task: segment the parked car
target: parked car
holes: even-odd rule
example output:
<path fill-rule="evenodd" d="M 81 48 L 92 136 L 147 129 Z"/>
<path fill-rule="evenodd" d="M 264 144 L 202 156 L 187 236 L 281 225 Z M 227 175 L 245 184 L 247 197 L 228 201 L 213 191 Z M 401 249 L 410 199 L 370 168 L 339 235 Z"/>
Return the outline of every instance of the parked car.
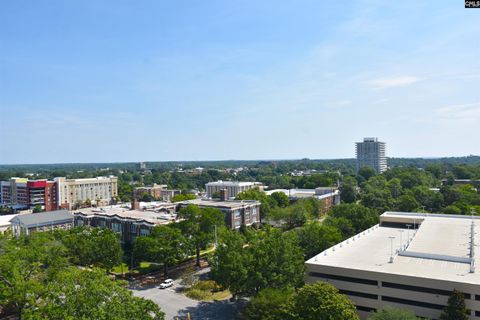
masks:
<path fill-rule="evenodd" d="M 170 287 L 174 284 L 174 280 L 172 279 L 166 279 L 165 281 L 161 283 L 159 287 L 160 289 L 164 289 Z"/>

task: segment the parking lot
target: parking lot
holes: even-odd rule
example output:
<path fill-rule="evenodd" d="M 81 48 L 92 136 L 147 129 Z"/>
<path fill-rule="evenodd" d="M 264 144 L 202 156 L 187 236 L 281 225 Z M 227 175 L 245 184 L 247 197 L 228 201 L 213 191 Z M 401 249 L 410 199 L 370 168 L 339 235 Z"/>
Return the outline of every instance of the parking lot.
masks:
<path fill-rule="evenodd" d="M 231 302 L 228 300 L 203 302 L 190 299 L 181 293 L 181 287 L 179 284 L 180 280 L 175 280 L 174 285 L 171 287 L 164 289 L 160 289 L 156 286 L 143 289 L 136 288 L 132 290 L 135 296 L 143 297 L 151 300 L 158 304 L 162 310 L 166 315 L 165 319 L 168 320 L 177 319 L 174 317 L 178 316 L 180 320 L 186 319 L 188 312 L 192 320 L 201 319 L 217 319 L 221 320 L 234 319 L 240 307 L 245 304 L 245 300 L 239 300 L 235 302 Z"/>

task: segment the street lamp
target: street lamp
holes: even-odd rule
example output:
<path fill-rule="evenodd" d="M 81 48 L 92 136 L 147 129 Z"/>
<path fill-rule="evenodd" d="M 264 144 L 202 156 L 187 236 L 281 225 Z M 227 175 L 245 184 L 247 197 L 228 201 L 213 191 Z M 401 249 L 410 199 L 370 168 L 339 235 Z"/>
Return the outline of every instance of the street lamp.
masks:
<path fill-rule="evenodd" d="M 389 263 L 393 263 L 393 239 L 395 239 L 395 237 L 393 236 L 389 236 L 389 237 L 391 244 L 391 252 L 390 259 Z"/>
<path fill-rule="evenodd" d="M 398 230 L 398 231 L 400 234 L 400 251 L 404 250 L 403 249 L 403 244 L 402 235 L 404 231 L 405 230 Z"/>
<path fill-rule="evenodd" d="M 409 244 L 410 240 L 409 232 L 410 228 L 412 225 L 410 224 L 406 224 L 407 228 L 408 228 L 407 231 L 407 235 L 408 239 L 407 240 L 407 244 Z"/>

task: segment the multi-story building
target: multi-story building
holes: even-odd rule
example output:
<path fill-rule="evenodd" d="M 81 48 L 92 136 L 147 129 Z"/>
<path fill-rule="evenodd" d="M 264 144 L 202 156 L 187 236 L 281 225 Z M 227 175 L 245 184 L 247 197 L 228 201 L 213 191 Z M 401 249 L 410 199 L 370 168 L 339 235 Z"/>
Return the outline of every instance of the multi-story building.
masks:
<path fill-rule="evenodd" d="M 327 281 L 336 287 L 353 301 L 361 318 L 366 319 L 371 312 L 389 305 L 412 310 L 417 316 L 432 319 L 439 319 L 442 310 L 446 307 L 449 297 L 454 289 L 463 292 L 470 319 L 480 319 L 480 270 L 478 269 L 480 257 L 475 251 L 479 244 L 480 224 L 480 217 L 440 214 L 385 212 L 380 218 L 380 223 L 322 252 L 306 262 L 307 282 Z"/>
<path fill-rule="evenodd" d="M 160 200 L 168 202 L 177 194 L 181 194 L 181 190 L 170 189 L 169 190 L 167 185 L 160 185 L 154 184 L 153 186 L 141 187 L 137 187 L 134 191 L 137 198 L 139 199 L 145 194 L 147 194 L 156 200 Z"/>
<path fill-rule="evenodd" d="M 25 178 L 12 178 L 8 181 L 4 181 L 0 182 L 1 190 L 1 205 L 10 207 L 17 210 L 20 209 L 27 209 L 32 208 L 38 205 L 44 210 L 49 211 L 57 209 L 58 206 L 57 201 L 56 183 L 54 181 L 40 180 L 29 180 Z"/>
<path fill-rule="evenodd" d="M 301 199 L 308 198 L 314 198 L 321 201 L 321 212 L 324 213 L 328 212 L 333 206 L 340 204 L 340 191 L 335 187 L 320 187 L 313 189 L 275 189 L 264 192 L 268 195 L 271 195 L 272 193 L 279 192 L 283 193 L 288 196 L 290 201 L 297 201 Z"/>
<path fill-rule="evenodd" d="M 98 206 L 110 204 L 118 194 L 118 178 L 113 176 L 108 177 L 101 177 L 81 179 L 67 179 L 63 177 L 58 177 L 54 179 L 57 184 L 58 206 L 65 209 L 70 209 L 79 206 L 85 203 L 90 202 Z"/>
<path fill-rule="evenodd" d="M 205 185 L 206 191 L 206 196 L 211 199 L 214 194 L 219 194 L 221 190 L 226 190 L 227 194 L 227 198 L 234 198 L 240 193 L 249 189 L 257 187 L 261 189 L 263 188 L 263 184 L 258 182 L 250 182 L 228 181 L 218 181 L 214 182 L 210 182 Z"/>
<path fill-rule="evenodd" d="M 12 219 L 10 221 L 13 233 L 17 238 L 21 235 L 28 235 L 34 232 L 50 231 L 57 229 L 69 229 L 73 227 L 74 221 L 74 216 L 69 212 L 65 210 L 58 210 L 54 211 L 49 211 L 30 214 L 23 214 L 17 215 Z"/>
<path fill-rule="evenodd" d="M 85 208 L 79 209 L 74 212 L 75 220 L 75 226 L 82 226 L 86 225 L 94 227 L 101 227 L 108 228 L 118 233 L 122 242 L 125 243 L 134 241 L 136 237 L 141 236 L 149 235 L 152 229 L 156 226 L 170 223 L 176 221 L 176 204 L 167 204 L 163 203 L 155 206 L 155 208 L 142 210 L 121 206 L 114 206 L 99 208 Z"/>
<path fill-rule="evenodd" d="M 177 203 L 179 210 L 190 205 L 195 205 L 201 208 L 213 208 L 218 209 L 224 213 L 225 221 L 227 226 L 232 229 L 239 229 L 242 225 L 249 226 L 255 223 L 260 223 L 260 202 L 255 200 L 218 200 L 196 199 L 193 200 L 188 200 Z"/>
<path fill-rule="evenodd" d="M 361 168 L 365 166 L 371 167 L 378 172 L 381 173 L 387 170 L 387 161 L 385 153 L 386 147 L 386 143 L 378 141 L 378 138 L 364 138 L 362 142 L 357 142 L 356 145 L 357 171 Z"/>

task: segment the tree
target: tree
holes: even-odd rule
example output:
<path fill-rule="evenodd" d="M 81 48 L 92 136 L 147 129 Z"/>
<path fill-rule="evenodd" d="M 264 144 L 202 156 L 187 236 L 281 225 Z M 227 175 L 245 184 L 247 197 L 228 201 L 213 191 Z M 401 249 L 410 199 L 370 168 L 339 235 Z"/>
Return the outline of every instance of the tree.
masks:
<path fill-rule="evenodd" d="M 372 167 L 368 166 L 363 166 L 365 167 L 360 168 L 358 172 L 358 175 L 362 177 L 366 180 L 368 181 L 370 178 L 376 175 L 376 172 Z"/>
<path fill-rule="evenodd" d="M 275 201 L 276 205 L 276 206 L 284 208 L 284 207 L 288 206 L 289 202 L 289 198 L 288 197 L 285 193 L 281 192 L 274 192 L 269 196 Z"/>
<path fill-rule="evenodd" d="M 54 320 L 73 319 L 97 319 L 104 320 L 111 319 L 128 320 L 132 319 L 145 320 L 149 319 L 164 320 L 164 314 L 154 302 L 134 296 L 128 289 L 124 288 L 125 283 L 111 280 L 102 270 L 95 269 L 91 270 L 84 270 L 74 267 L 64 269 L 60 272 L 40 290 L 39 298 L 21 312 L 22 319 L 50 319 Z"/>
<path fill-rule="evenodd" d="M 397 202 L 396 206 L 398 210 L 398 211 L 407 212 L 412 212 L 419 208 L 420 205 L 412 195 L 406 194 L 399 197 L 396 202 Z"/>
<path fill-rule="evenodd" d="M 187 207 L 183 208 L 179 211 L 178 217 L 185 220 L 177 224 L 178 226 L 192 241 L 196 251 L 196 262 L 199 267 L 200 265 L 200 250 L 205 247 L 214 240 L 215 232 L 215 228 L 220 228 L 225 226 L 224 215 L 220 210 L 212 208 L 200 208 L 194 205 L 188 205 Z"/>
<path fill-rule="evenodd" d="M 379 217 L 374 211 L 362 205 L 356 204 L 341 204 L 332 208 L 332 209 L 329 215 L 325 220 L 325 224 L 328 225 L 337 227 L 341 231 L 344 238 L 347 238 L 356 234 L 378 223 Z"/>
<path fill-rule="evenodd" d="M 448 302 L 446 307 L 443 311 L 440 317 L 441 320 L 465 320 L 469 319 L 468 313 L 466 308 L 464 295 L 461 291 L 454 290 L 451 296 L 449 297 Z"/>
<path fill-rule="evenodd" d="M 0 305 L 3 309 L 11 312 L 14 314 L 21 314 L 24 309 L 33 303 L 38 299 L 40 291 L 46 282 L 50 279 L 60 270 L 68 265 L 67 250 L 61 242 L 55 239 L 51 233 L 39 232 L 27 236 L 23 236 L 18 239 L 8 236 L 0 237 Z"/>
<path fill-rule="evenodd" d="M 108 272 L 115 266 L 120 264 L 123 253 L 118 235 L 110 229 L 102 228 L 93 228 L 86 226 L 88 227 L 77 227 L 61 234 L 61 240 L 68 250 L 68 252 L 73 264 L 85 266 L 95 266 L 105 268 Z"/>
<path fill-rule="evenodd" d="M 42 205 L 36 204 L 38 205 L 35 205 L 32 211 L 34 212 L 32 213 L 36 213 L 44 211 L 43 210 L 41 206 Z"/>
<path fill-rule="evenodd" d="M 177 194 L 171 198 L 171 202 L 174 202 L 172 203 L 183 201 L 196 199 L 197 197 L 193 194 Z"/>
<path fill-rule="evenodd" d="M 136 238 L 133 249 L 136 260 L 144 260 L 161 264 L 163 265 L 165 277 L 168 275 L 168 266 L 173 265 L 186 258 L 189 251 L 187 240 L 181 233 L 179 229 L 165 225 L 155 226 L 150 235 Z"/>
<path fill-rule="evenodd" d="M 249 272 L 248 267 L 248 260 L 245 259 L 246 251 L 244 250 L 245 240 L 241 234 L 235 231 L 227 230 L 223 230 L 220 237 L 219 245 L 216 250 L 212 263 L 212 267 L 211 271 L 212 277 L 215 281 L 224 287 L 229 289 L 234 297 L 239 293 L 245 290 L 245 288 Z"/>
<path fill-rule="evenodd" d="M 258 188 L 253 188 L 247 190 L 240 193 L 236 196 L 236 200 L 256 200 L 261 202 L 261 206 L 260 210 L 261 218 L 267 217 L 271 210 L 275 207 L 276 203 L 272 198 Z"/>
<path fill-rule="evenodd" d="M 392 307 L 388 306 L 383 309 L 379 310 L 378 310 L 372 315 L 368 317 L 368 320 L 415 320 L 420 319 L 415 316 L 415 314 L 411 310 Z"/>
<path fill-rule="evenodd" d="M 297 288 L 303 285 L 304 263 L 302 251 L 298 244 L 298 240 L 293 233 L 283 233 L 278 229 L 268 228 L 260 231 L 246 230 L 246 239 L 237 232 L 228 230 L 222 233 L 220 244 L 215 253 L 212 264 L 212 278 L 224 287 L 229 288 L 232 294 L 245 293 L 249 294 L 256 293 L 265 288 L 283 288 L 290 287 Z"/>
<path fill-rule="evenodd" d="M 294 231 L 297 236 L 299 240 L 299 244 L 302 248 L 304 253 L 305 259 L 309 259 L 314 256 L 328 248 L 342 241 L 342 235 L 340 231 L 336 228 L 331 226 L 323 225 L 317 222 L 306 223 L 302 228 L 295 229 Z"/>
<path fill-rule="evenodd" d="M 358 194 L 357 189 L 357 182 L 355 178 L 353 177 L 347 176 L 342 182 L 340 188 L 339 187 L 340 190 L 341 200 L 346 203 L 352 203 L 356 202 Z"/>
<path fill-rule="evenodd" d="M 324 319 L 325 320 L 359 320 L 355 306 L 345 295 L 339 293 L 339 292 L 335 287 L 325 282 L 319 281 L 315 283 L 306 285 L 298 291 L 298 293 L 294 299 L 294 315 L 293 319 L 312 320 Z"/>
<path fill-rule="evenodd" d="M 284 289 L 267 288 L 260 291 L 258 294 L 251 298 L 244 312 L 244 315 L 247 320 L 266 320 L 289 319 L 291 316 L 292 308 L 291 301 L 295 294 L 294 290 L 290 288 Z"/>

